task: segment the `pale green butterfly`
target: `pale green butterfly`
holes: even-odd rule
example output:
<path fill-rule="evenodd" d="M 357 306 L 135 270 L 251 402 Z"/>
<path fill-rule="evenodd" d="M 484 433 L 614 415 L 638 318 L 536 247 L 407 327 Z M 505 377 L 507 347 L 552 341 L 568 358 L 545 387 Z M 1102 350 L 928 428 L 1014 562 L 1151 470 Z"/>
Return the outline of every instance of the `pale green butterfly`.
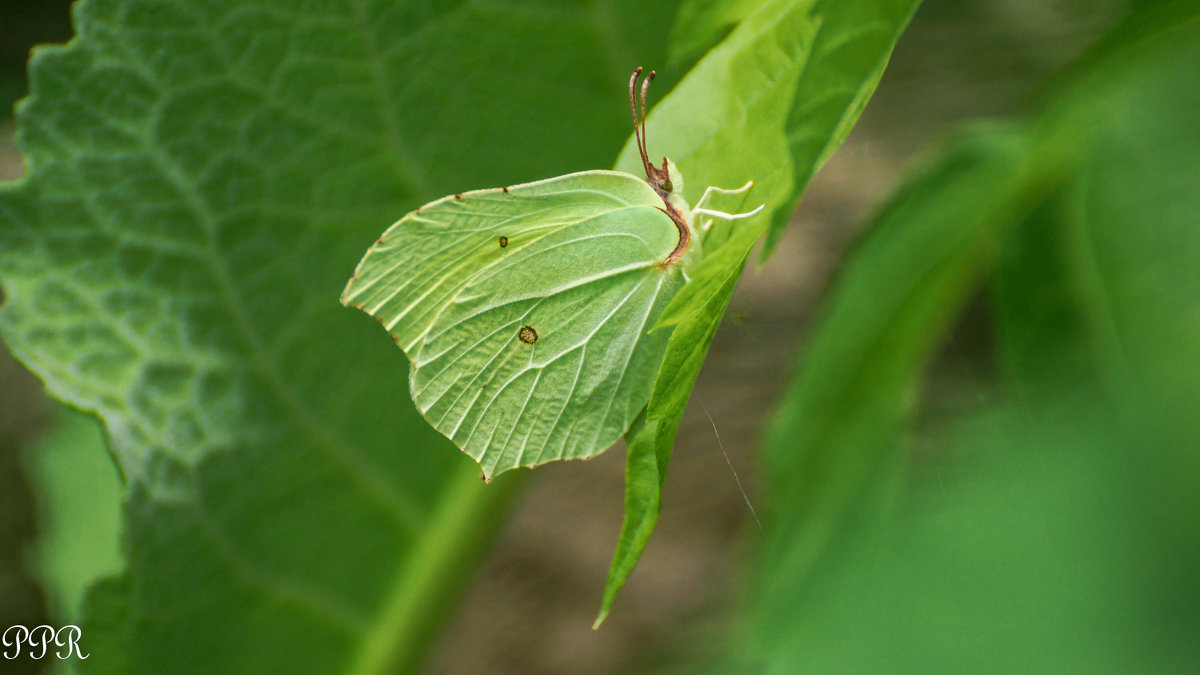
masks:
<path fill-rule="evenodd" d="M 700 214 L 732 220 L 758 213 L 730 214 L 703 208 L 689 209 L 681 196 L 682 181 L 678 170 L 665 157 L 660 169 L 649 162 L 645 137 L 645 96 L 654 71 L 641 83 L 640 111 L 635 96 L 640 66 L 628 82 L 635 136 L 647 179 L 616 171 L 586 171 L 519 185 L 457 194 L 424 205 L 393 224 L 364 255 L 340 300 L 375 317 L 410 358 L 410 393 L 422 416 L 481 465 L 485 480 L 515 467 L 532 467 L 555 460 L 588 458 L 604 451 L 624 435 L 646 404 L 670 331 L 651 329 L 702 254 L 695 219 Z M 738 193 L 750 188 L 751 182 L 736 190 L 707 189 L 697 207 L 713 192 Z"/>

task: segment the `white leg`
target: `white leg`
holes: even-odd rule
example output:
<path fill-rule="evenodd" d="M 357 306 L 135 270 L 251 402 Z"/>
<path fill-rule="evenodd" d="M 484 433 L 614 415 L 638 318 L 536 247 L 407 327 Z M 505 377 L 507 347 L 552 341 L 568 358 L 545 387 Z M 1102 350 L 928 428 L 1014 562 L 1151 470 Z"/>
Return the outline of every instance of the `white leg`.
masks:
<path fill-rule="evenodd" d="M 765 204 L 761 204 L 750 212 L 733 214 L 702 208 L 693 208 L 691 213 L 698 214 L 702 214 L 729 221 L 748 218 L 757 214 L 765 208 Z"/>
<path fill-rule="evenodd" d="M 700 199 L 696 202 L 696 207 L 700 207 L 710 195 L 714 191 L 723 194 L 739 194 L 744 192 L 754 185 L 751 179 L 746 184 L 739 188 L 735 189 L 726 189 L 713 186 L 708 186 Z"/>

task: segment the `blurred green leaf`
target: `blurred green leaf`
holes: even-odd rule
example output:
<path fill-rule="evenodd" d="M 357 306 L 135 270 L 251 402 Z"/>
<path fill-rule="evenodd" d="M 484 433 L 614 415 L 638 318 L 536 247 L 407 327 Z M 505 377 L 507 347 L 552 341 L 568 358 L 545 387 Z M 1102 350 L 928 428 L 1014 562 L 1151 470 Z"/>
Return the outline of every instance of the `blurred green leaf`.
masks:
<path fill-rule="evenodd" d="M 760 4 L 754 0 L 685 0 L 681 3 L 672 28 L 669 49 L 669 66 L 674 67 L 681 63 L 694 62 L 719 43 L 743 20 L 754 12 Z"/>
<path fill-rule="evenodd" d="M 77 38 L 65 47 L 41 48 L 31 61 L 31 95 L 18 110 L 19 140 L 31 170 L 23 181 L 0 189 L 0 272 L 7 300 L 0 321 L 7 343 L 58 399 L 102 417 L 127 485 L 124 528 L 125 574 L 99 586 L 85 610 L 92 668 L 159 670 L 170 664 L 229 672 L 379 672 L 416 664 L 515 483 L 484 488 L 473 465 L 420 419 L 408 399 L 403 355 L 365 317 L 337 305 L 338 292 L 359 255 L 387 224 L 421 202 L 453 192 L 609 165 L 628 128 L 623 83 L 634 65 L 664 61 L 673 4 L 624 2 L 550 8 L 541 2 L 463 3 L 349 2 L 86 0 L 75 7 Z"/>
<path fill-rule="evenodd" d="M 1062 242 L 1058 272 L 1071 289 L 1068 311 L 1080 317 L 1076 329 L 1093 388 L 1093 406 L 1110 416 L 1122 441 L 1120 456 L 1096 459 L 1120 467 L 1134 495 L 1131 508 L 1139 536 L 1129 544 L 1145 555 L 1138 582 L 1140 614 L 1128 622 L 1148 663 L 1163 662 L 1162 670 L 1200 661 L 1200 652 L 1193 638 L 1200 626 L 1200 586 L 1193 571 L 1200 568 L 1200 492 L 1200 428 L 1195 419 L 1196 401 L 1200 400 L 1200 194 L 1194 178 L 1200 174 L 1200 137 L 1195 124 L 1200 98 L 1200 9 L 1189 3 L 1162 3 L 1144 16 L 1135 16 L 1086 63 L 1087 70 L 1046 116 L 1046 127 L 1060 145 L 1077 144 L 1081 149 L 1080 167 L 1064 189 L 1057 221 L 1049 224 Z M 997 307 L 1009 328 L 1002 343 L 1007 362 L 1033 362 L 1038 347 L 1019 331 L 1025 299 L 1010 293 Z M 1035 409 L 1056 393 L 1051 370 L 1029 370 L 1021 381 L 1027 408 Z M 1004 278 L 1011 279 L 1053 266 L 1039 250 L 1026 250 L 1022 257 L 1009 257 Z"/>
<path fill-rule="evenodd" d="M 54 427 L 25 453 L 24 460 L 38 499 L 38 518 L 42 531 L 33 551 L 31 566 L 36 570 L 50 598 L 52 615 L 60 624 L 78 623 L 86 586 L 103 576 L 120 573 L 122 562 L 119 546 L 122 482 L 108 454 L 99 424 L 83 414 L 63 408 Z"/>
<path fill-rule="evenodd" d="M 762 671 L 773 673 L 880 672 L 902 673 L 1127 672 L 1169 672 L 1139 664 L 1128 630 L 1136 616 L 1136 588 L 1144 560 L 1134 546 L 1135 527 L 1128 513 L 1132 505 L 1118 464 L 1095 461 L 1114 452 L 1112 430 L 1092 409 L 1073 410 L 1062 400 L 1055 413 L 1035 420 L 1018 410 L 998 410 L 963 424 L 943 447 L 941 459 L 916 465 L 909 499 L 885 530 L 853 529 L 854 541 L 845 541 L 817 581 L 806 584 L 804 596 L 788 595 L 794 606 L 772 605 L 773 613 L 761 618 L 779 622 Z"/>
<path fill-rule="evenodd" d="M 799 373 L 786 393 L 767 442 L 766 461 L 775 526 L 761 562 L 766 569 L 789 570 L 786 574 L 762 575 L 759 581 L 764 631 L 769 642 L 779 641 L 789 626 L 769 620 L 797 603 L 811 587 L 815 567 L 855 522 L 869 522 L 888 508 L 908 447 L 898 439 L 918 397 L 920 379 L 930 354 L 987 269 L 1005 231 L 1039 197 L 1030 187 L 1034 168 L 1028 164 L 1028 139 L 1019 130 L 990 127 L 962 135 L 906 186 L 880 214 L 839 275 Z"/>
<path fill-rule="evenodd" d="M 760 202 L 767 204 L 766 214 L 749 220 L 715 222 L 703 242 L 705 255 L 690 281 L 671 302 L 658 326 L 674 326 L 645 417 L 645 425 L 628 434 L 626 514 L 596 624 L 602 622 L 645 547 L 661 507 L 661 490 L 679 423 L 700 367 L 753 245 L 770 226 L 777 229 L 787 222 L 812 172 L 845 137 L 876 84 L 892 48 L 918 3 L 913 0 L 893 0 L 850 4 L 781 0 L 758 5 L 718 46 L 708 53 L 647 119 L 651 156 L 662 147 L 686 177 L 685 196 L 693 205 L 708 186 L 735 188 L 752 179 L 755 186 L 735 204 L 713 203 L 727 212 L 747 211 Z M 631 171 L 638 167 L 636 147 L 628 142 L 616 166 Z"/>
<path fill-rule="evenodd" d="M 863 670 L 963 672 L 1184 672 L 1200 657 L 1193 637 L 1200 622 L 1199 546 L 1194 533 L 1200 524 L 1200 437 L 1191 414 L 1200 391 L 1200 235 L 1200 139 L 1193 120 L 1200 107 L 1200 11 L 1173 4 L 1135 15 L 1062 79 L 1028 131 L 985 134 L 985 146 L 1003 149 L 964 164 L 961 140 L 904 190 L 880 216 L 845 268 L 768 445 L 775 537 L 760 559 L 755 658 L 775 672 Z M 997 405 L 968 420 L 936 448 L 941 458 L 909 457 L 904 440 L 928 355 L 977 283 L 996 266 L 992 297 L 1004 369 Z M 905 462 L 914 465 L 904 508 L 895 508 Z"/>

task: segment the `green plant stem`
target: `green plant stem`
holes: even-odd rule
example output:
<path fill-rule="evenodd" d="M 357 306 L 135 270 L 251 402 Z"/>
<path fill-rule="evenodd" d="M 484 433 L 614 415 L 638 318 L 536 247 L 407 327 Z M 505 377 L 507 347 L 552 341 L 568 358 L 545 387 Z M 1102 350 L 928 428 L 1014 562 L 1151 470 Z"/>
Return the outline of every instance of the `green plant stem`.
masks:
<path fill-rule="evenodd" d="M 365 636 L 347 672 L 358 675 L 415 671 L 424 658 L 447 610 L 454 607 L 453 597 L 464 588 L 460 581 L 466 572 L 490 545 L 498 529 L 496 524 L 506 512 L 505 505 L 524 481 L 524 476 L 509 475 L 489 485 L 483 484 L 477 466 L 463 462 L 463 469 L 457 472 L 426 524 L 427 531 L 443 534 L 419 538 L 421 543 L 400 569 L 385 592 L 385 600 L 371 630 Z"/>

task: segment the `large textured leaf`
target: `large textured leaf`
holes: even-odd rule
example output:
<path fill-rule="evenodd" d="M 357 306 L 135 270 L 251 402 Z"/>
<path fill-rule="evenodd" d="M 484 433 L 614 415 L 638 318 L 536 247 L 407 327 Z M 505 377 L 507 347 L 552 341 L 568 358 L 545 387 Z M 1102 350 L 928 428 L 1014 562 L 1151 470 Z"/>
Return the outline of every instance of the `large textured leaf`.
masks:
<path fill-rule="evenodd" d="M 707 350 L 753 245 L 771 225 L 776 231 L 786 223 L 812 173 L 844 138 L 876 85 L 894 44 L 918 3 L 914 0 L 889 0 L 855 3 L 780 0 L 760 4 L 752 11 L 727 2 L 720 5 L 723 17 L 746 15 L 734 30 L 696 66 L 648 119 L 652 155 L 659 148 L 671 157 L 688 180 L 685 198 L 693 204 L 708 185 L 735 188 L 752 179 L 756 187 L 742 198 L 742 206 L 766 203 L 767 213 L 750 221 L 716 222 L 705 240 L 705 256 L 691 280 L 669 305 L 659 325 L 674 327 L 642 427 L 629 436 L 625 521 L 609 575 L 598 623 L 603 620 L 645 546 L 659 514 L 661 491 L 678 425 Z M 637 164 L 636 147 L 628 142 L 617 167 L 631 171 Z M 692 12 L 681 16 L 704 25 L 719 24 L 724 20 L 701 21 Z M 728 211 L 749 209 L 717 203 Z"/>
<path fill-rule="evenodd" d="M 337 295 L 360 253 L 399 214 L 441 194 L 605 166 L 629 128 L 622 83 L 633 65 L 661 61 L 673 5 L 633 2 L 549 9 L 542 3 L 411 3 L 379 0 L 251 1 L 86 0 L 75 7 L 77 37 L 68 47 L 40 50 L 31 63 L 31 96 L 18 111 L 19 141 L 31 171 L 24 181 L 0 191 L 0 272 L 7 300 L 0 319 L 5 340 L 56 397 L 101 417 L 128 485 L 124 513 L 125 573 L 92 592 L 87 610 L 88 668 L 156 672 L 184 667 L 226 672 L 375 672 L 414 664 L 507 492 L 502 485 L 484 488 L 474 465 L 424 423 L 408 401 L 404 358 L 369 320 L 338 305 Z"/>

